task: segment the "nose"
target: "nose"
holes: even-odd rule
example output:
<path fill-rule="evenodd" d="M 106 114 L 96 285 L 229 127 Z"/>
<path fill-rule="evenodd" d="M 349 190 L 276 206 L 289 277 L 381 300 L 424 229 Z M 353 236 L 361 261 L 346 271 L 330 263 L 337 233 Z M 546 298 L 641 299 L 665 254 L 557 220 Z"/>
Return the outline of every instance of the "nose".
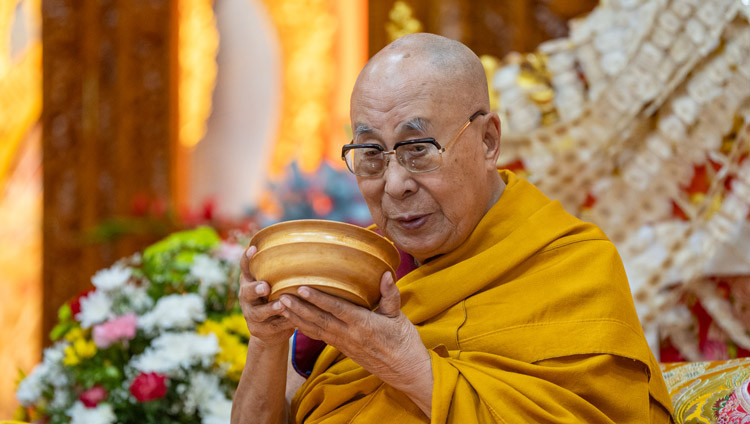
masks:
<path fill-rule="evenodd" d="M 396 160 L 389 155 L 386 158 L 386 166 L 383 177 L 385 184 L 384 192 L 394 199 L 402 199 L 407 197 L 417 191 L 418 186 L 413 177 L 414 174 L 406 169 Z"/>

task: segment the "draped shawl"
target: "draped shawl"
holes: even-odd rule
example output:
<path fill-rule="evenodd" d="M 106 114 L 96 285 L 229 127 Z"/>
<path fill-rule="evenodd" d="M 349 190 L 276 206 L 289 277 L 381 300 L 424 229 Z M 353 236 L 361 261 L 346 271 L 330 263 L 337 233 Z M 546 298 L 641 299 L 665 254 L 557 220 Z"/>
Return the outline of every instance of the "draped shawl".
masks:
<path fill-rule="evenodd" d="M 499 171 L 507 185 L 500 199 L 483 217 L 466 241 L 458 248 L 424 264 L 397 281 L 402 300 L 402 311 L 414 323 L 431 357 L 433 377 L 431 422 L 471 423 L 476 422 L 670 422 L 671 403 L 658 366 L 649 349 L 637 317 L 623 266 L 615 247 L 597 227 L 573 217 L 531 185 L 508 171 Z M 318 358 L 311 374 L 292 400 L 292 417 L 296 422 L 317 423 L 406 423 L 430 421 L 406 395 L 389 386 L 329 345 Z"/>

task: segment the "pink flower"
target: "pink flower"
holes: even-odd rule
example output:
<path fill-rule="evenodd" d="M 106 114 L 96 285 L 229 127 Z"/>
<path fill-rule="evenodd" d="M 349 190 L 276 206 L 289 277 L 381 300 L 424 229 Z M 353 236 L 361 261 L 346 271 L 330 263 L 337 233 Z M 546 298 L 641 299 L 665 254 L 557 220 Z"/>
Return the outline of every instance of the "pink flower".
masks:
<path fill-rule="evenodd" d="M 222 242 L 216 252 L 216 256 L 227 261 L 231 263 L 238 264 L 244 252 L 245 248 L 239 244 L 233 243 Z"/>
<path fill-rule="evenodd" d="M 104 387 L 97 385 L 89 389 L 84 392 L 79 396 L 79 400 L 88 408 L 95 408 L 98 404 L 100 402 L 106 399 L 108 392 Z"/>
<path fill-rule="evenodd" d="M 135 337 L 137 322 L 136 314 L 129 313 L 110 320 L 104 323 L 94 326 L 92 336 L 95 343 L 98 348 L 105 348 L 121 340 L 130 340 Z"/>
<path fill-rule="evenodd" d="M 130 392 L 138 401 L 143 402 L 163 398 L 166 393 L 166 376 L 152 372 L 150 373 L 141 373 L 135 378 L 130 387 Z"/>

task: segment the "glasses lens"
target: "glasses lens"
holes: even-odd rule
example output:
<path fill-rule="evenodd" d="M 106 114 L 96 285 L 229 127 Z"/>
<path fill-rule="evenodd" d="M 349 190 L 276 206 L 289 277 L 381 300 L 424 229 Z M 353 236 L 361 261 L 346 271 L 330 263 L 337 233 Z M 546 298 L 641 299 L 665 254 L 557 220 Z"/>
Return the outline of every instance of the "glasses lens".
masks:
<path fill-rule="evenodd" d="M 385 161 L 384 156 L 379 149 L 366 147 L 354 148 L 347 151 L 345 155 L 346 162 L 351 172 L 359 176 L 363 176 L 367 177 L 381 175 L 385 167 Z"/>
<path fill-rule="evenodd" d="M 396 150 L 396 155 L 400 164 L 412 172 L 427 172 L 438 168 L 441 164 L 441 158 L 437 147 L 433 144 L 428 142 L 422 143 L 414 143 L 399 146 Z"/>

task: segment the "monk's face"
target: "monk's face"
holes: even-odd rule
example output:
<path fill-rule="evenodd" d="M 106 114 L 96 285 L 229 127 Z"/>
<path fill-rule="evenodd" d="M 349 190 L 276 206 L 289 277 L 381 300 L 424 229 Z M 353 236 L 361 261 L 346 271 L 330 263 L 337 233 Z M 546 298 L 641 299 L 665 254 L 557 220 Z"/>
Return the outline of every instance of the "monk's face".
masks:
<path fill-rule="evenodd" d="M 491 195 L 488 186 L 488 170 L 494 173 L 494 156 L 488 154 L 482 139 L 489 117 L 480 115 L 442 155 L 442 166 L 436 170 L 423 173 L 411 173 L 404 168 L 392 157 L 383 176 L 374 178 L 357 177 L 359 188 L 365 199 L 375 223 L 381 231 L 399 247 L 421 261 L 453 250 L 467 238 L 487 210 Z M 456 90 L 449 78 L 415 66 L 389 66 L 394 64 L 377 65 L 366 77 L 360 77 L 352 96 L 351 115 L 353 129 L 366 128 L 367 132 L 355 136 L 355 143 L 377 143 L 390 152 L 398 141 L 420 138 L 432 137 L 443 147 L 455 136 L 473 113 L 471 102 L 459 101 Z M 424 128 L 406 124 L 420 118 Z"/>

